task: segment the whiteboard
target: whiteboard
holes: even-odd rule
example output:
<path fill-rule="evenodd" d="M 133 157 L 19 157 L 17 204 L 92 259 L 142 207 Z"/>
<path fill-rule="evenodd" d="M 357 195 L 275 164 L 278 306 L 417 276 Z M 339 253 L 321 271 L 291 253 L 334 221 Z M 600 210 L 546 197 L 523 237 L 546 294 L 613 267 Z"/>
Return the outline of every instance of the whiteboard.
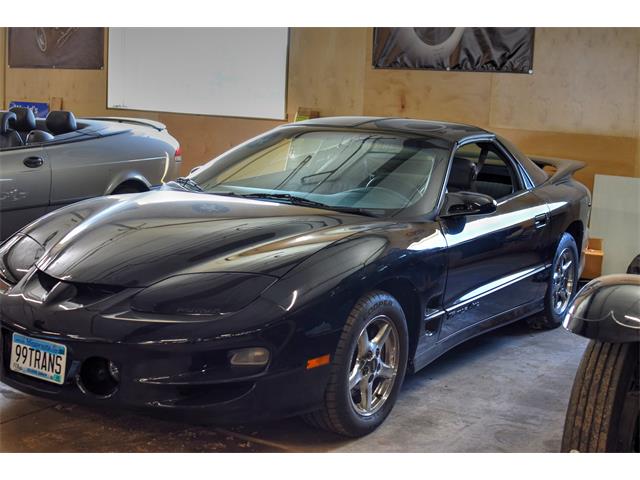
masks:
<path fill-rule="evenodd" d="M 275 119 L 285 119 L 288 36 L 288 28 L 109 28 L 107 108 Z"/>
<path fill-rule="evenodd" d="M 603 274 L 624 273 L 634 257 L 640 253 L 640 178 L 604 175 L 597 174 L 595 178 L 590 225 L 590 236 L 602 238 L 604 251 L 603 264 Z"/>

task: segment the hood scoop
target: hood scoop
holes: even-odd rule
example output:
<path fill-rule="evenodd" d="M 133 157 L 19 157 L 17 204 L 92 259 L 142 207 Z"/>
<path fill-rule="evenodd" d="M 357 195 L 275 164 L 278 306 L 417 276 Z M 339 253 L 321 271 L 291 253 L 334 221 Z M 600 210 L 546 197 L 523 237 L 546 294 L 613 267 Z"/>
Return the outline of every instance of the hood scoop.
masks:
<path fill-rule="evenodd" d="M 25 286 L 25 297 L 31 300 L 39 302 L 44 306 L 65 305 L 70 307 L 77 308 L 95 303 L 116 294 L 125 289 L 124 287 L 101 285 L 86 284 L 64 281 L 55 278 L 37 269 Z"/>

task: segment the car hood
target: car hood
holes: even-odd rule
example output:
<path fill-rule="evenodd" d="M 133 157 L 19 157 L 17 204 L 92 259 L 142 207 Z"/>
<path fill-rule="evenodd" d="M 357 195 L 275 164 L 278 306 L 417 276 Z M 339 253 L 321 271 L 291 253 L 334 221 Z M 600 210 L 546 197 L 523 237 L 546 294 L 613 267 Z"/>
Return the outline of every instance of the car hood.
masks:
<path fill-rule="evenodd" d="M 78 203 L 57 211 L 29 226 L 24 231 L 46 248 L 36 267 L 53 277 L 73 282 L 138 287 L 146 286 L 177 274 L 212 272 L 249 272 L 280 277 L 304 259 L 326 246 L 351 235 L 387 223 L 361 216 L 272 202 L 177 191 L 164 190 L 131 195 L 103 197 Z"/>

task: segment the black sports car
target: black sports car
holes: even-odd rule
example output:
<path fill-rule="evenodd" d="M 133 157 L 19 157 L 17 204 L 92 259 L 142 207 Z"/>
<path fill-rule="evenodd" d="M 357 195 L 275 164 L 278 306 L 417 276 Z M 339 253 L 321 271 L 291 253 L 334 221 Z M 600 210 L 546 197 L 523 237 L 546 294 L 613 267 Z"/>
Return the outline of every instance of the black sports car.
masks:
<path fill-rule="evenodd" d="M 559 326 L 579 280 L 590 202 L 588 190 L 570 177 L 580 162 L 544 160 L 557 169 L 551 177 L 504 139 L 482 129 L 464 125 L 391 118 L 345 117 L 314 120 L 278 127 L 227 152 L 189 175 L 152 192 L 96 198 L 62 208 L 27 226 L 0 246 L 2 354 L 1 381 L 22 391 L 63 401 L 176 412 L 199 420 L 242 421 L 302 414 L 315 425 L 353 437 L 375 429 L 391 411 L 406 372 L 421 369 L 453 346 L 483 332 L 543 311 L 530 321 L 543 328 Z"/>

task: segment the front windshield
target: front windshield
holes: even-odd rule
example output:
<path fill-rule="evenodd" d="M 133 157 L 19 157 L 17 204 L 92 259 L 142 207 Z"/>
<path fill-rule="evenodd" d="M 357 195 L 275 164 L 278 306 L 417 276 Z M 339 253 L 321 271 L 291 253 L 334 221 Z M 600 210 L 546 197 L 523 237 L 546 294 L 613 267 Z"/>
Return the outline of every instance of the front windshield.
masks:
<path fill-rule="evenodd" d="M 430 139 L 405 137 L 381 132 L 347 131 L 322 131 L 299 128 L 280 128 L 226 153 L 211 162 L 191 176 L 199 188 L 208 193 L 262 197 L 272 196 L 314 202 L 336 209 L 346 208 L 383 214 L 397 212 L 415 204 L 431 189 L 439 189 L 437 185 L 431 185 L 434 165 L 447 159 L 449 152 L 445 145 Z"/>

